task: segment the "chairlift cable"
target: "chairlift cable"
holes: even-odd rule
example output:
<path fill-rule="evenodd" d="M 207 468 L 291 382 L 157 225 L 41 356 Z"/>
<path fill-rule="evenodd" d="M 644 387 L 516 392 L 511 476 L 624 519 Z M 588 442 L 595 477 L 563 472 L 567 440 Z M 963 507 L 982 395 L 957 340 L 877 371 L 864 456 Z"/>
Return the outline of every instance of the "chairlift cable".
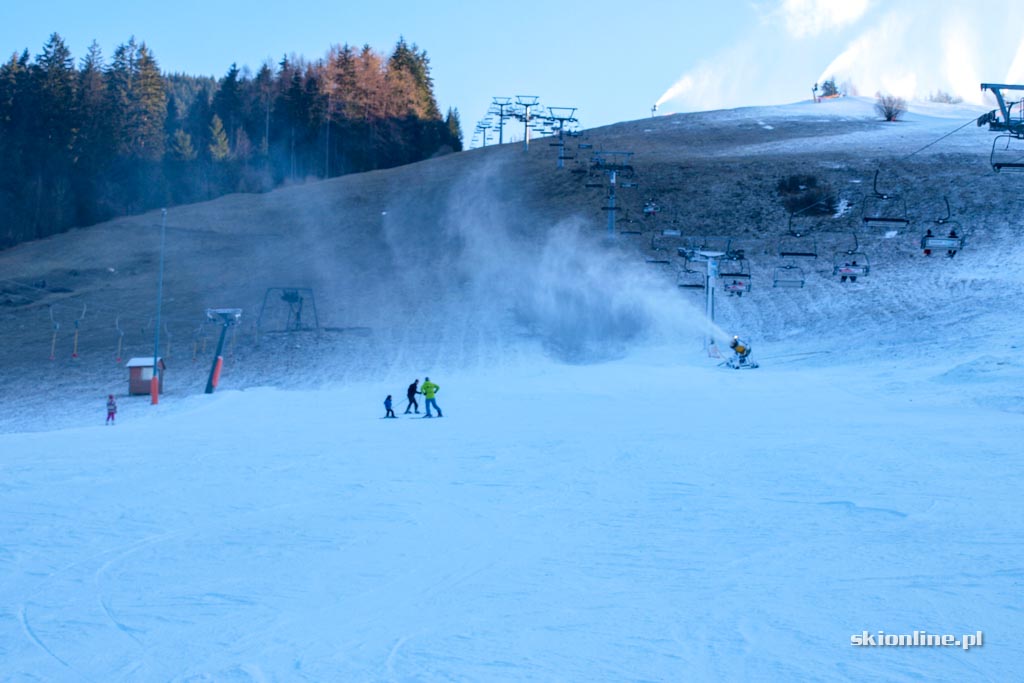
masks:
<path fill-rule="evenodd" d="M 898 161 L 904 161 L 933 145 L 963 129 L 972 123 L 976 122 L 977 118 L 972 118 L 965 123 L 954 130 L 947 133 L 917 150 L 897 160 Z"/>

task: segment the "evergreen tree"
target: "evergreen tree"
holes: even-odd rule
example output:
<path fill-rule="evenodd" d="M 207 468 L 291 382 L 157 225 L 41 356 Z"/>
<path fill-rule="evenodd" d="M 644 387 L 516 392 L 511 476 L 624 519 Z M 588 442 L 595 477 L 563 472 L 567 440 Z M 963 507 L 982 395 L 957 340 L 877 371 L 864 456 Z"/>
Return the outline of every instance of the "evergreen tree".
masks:
<path fill-rule="evenodd" d="M 194 161 L 198 156 L 193 146 L 191 136 L 180 128 L 174 133 L 170 150 L 172 158 L 177 161 L 183 161 L 185 162 Z"/>
<path fill-rule="evenodd" d="M 213 109 L 223 123 L 228 138 L 233 139 L 236 131 L 242 121 L 242 108 L 241 85 L 239 81 L 239 70 L 233 62 L 228 72 L 220 82 L 212 103 Z"/>
<path fill-rule="evenodd" d="M 257 138 L 260 142 L 259 151 L 262 156 L 267 156 L 269 152 L 270 128 L 270 117 L 275 88 L 274 75 L 269 64 L 264 63 L 254 80 L 254 85 L 258 96 L 260 117 L 262 125 L 262 135 Z"/>
<path fill-rule="evenodd" d="M 115 147 L 110 119 L 102 53 L 98 45 L 94 40 L 81 62 L 78 75 L 79 107 L 79 126 L 74 153 L 76 166 L 73 177 L 76 195 L 78 224 L 89 224 L 110 217 L 110 208 L 101 206 L 97 199 L 100 195 L 100 187 L 106 174 Z"/>
<path fill-rule="evenodd" d="M 138 54 L 138 67 L 136 109 L 139 117 L 137 130 L 139 137 L 139 156 L 147 160 L 157 161 L 163 158 L 165 147 L 164 125 L 167 115 L 167 96 L 165 86 L 156 61 L 146 44 L 141 43 Z"/>
<path fill-rule="evenodd" d="M 211 159 L 215 162 L 224 162 L 228 159 L 230 152 L 227 135 L 220 117 L 214 113 L 210 127 L 210 137 L 211 141 L 208 147 Z"/>
<path fill-rule="evenodd" d="M 456 144 L 452 145 L 455 151 L 462 151 L 463 147 L 463 135 L 461 127 L 461 123 L 459 113 L 457 108 L 449 108 L 445 120 L 445 124 L 451 138 Z"/>
<path fill-rule="evenodd" d="M 76 112 L 77 76 L 70 51 L 59 34 L 53 33 L 32 68 L 34 100 L 33 124 L 29 140 L 34 148 L 31 159 L 35 208 L 34 233 L 40 237 L 65 230 L 73 224 L 74 215 L 73 198 L 70 181 L 72 161 L 71 151 L 74 145 L 77 128 Z"/>
<path fill-rule="evenodd" d="M 417 117 L 429 120 L 441 120 L 440 112 L 433 93 L 433 82 L 430 75 L 429 60 L 426 52 L 421 50 L 414 44 L 410 47 L 406 42 L 401 36 L 388 62 L 388 70 L 406 75 L 411 79 L 415 92 L 415 100 L 414 113 Z"/>

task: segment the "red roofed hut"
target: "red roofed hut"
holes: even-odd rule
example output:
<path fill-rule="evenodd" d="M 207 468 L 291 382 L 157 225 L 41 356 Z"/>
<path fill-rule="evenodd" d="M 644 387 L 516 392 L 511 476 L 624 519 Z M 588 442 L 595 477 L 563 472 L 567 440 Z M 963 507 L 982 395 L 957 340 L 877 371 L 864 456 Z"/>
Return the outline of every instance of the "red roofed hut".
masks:
<path fill-rule="evenodd" d="M 151 391 L 151 382 L 153 375 L 153 357 L 137 357 L 129 360 L 126 365 L 129 370 L 129 395 L 149 395 Z M 159 392 L 163 393 L 164 376 L 166 367 L 161 357 L 157 359 L 159 371 Z"/>

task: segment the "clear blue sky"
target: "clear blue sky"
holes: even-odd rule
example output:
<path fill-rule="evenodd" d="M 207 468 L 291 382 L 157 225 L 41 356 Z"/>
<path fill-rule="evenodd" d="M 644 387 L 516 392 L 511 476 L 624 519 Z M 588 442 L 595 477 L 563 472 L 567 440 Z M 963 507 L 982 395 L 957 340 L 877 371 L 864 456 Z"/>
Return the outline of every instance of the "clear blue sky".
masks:
<path fill-rule="evenodd" d="M 538 95 L 549 106 L 578 106 L 581 123 L 589 127 L 649 116 L 651 105 L 676 85 L 660 112 L 788 102 L 810 97 L 810 85 L 827 75 L 850 80 L 861 94 L 872 95 L 880 88 L 914 96 L 940 88 L 973 97 L 979 80 L 1024 79 L 1024 53 L 1021 49 L 1024 3 L 1002 0 L 981 7 L 972 1 L 880 0 L 736 0 L 724 2 L 596 0 L 586 3 L 533 3 L 519 13 L 514 4 L 483 2 L 459 6 L 398 0 L 388 3 L 315 0 L 292 5 L 255 0 L 247 3 L 198 2 L 140 3 L 110 8 L 105 3 L 59 0 L 44 3 L 7 1 L 0 15 L 0 50 L 6 55 L 27 48 L 34 57 L 54 30 L 62 35 L 78 59 L 95 38 L 107 57 L 131 36 L 148 43 L 164 71 L 221 77 L 233 62 L 255 69 L 267 58 L 277 62 L 285 53 L 320 59 L 332 44 L 368 45 L 389 52 L 401 34 L 429 53 L 439 106 L 459 108 L 468 142 L 477 120 L 483 117 L 492 96 Z"/>

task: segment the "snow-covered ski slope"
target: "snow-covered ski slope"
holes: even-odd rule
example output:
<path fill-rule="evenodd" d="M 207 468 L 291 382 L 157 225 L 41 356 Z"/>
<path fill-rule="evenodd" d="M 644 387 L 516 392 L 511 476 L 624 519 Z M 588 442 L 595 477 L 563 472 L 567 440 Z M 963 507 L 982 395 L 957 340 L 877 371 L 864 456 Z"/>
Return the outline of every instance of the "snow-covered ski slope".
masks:
<path fill-rule="evenodd" d="M 579 217 L 541 196 L 577 197 L 570 181 L 515 170 L 553 165 L 547 151 L 496 150 L 395 171 L 406 189 L 419 168 L 439 203 L 334 182 L 177 209 L 192 224 L 216 226 L 195 238 L 213 249 L 234 233 L 247 259 L 220 276 L 206 266 L 213 253 L 168 259 L 170 310 L 224 302 L 203 292 L 202 280 L 232 301 L 262 298 L 258 240 L 243 240 L 244 230 L 271 232 L 254 200 L 281 219 L 281 201 L 302 205 L 305 191 L 327 186 L 379 224 L 341 222 L 337 245 L 324 233 L 304 233 L 287 259 L 265 260 L 283 279 L 307 268 L 328 322 L 347 332 L 267 337 L 250 349 L 240 335 L 217 394 L 202 395 L 208 360 L 173 359 L 161 405 L 122 396 L 117 427 L 102 426 L 105 393 L 124 393 L 124 370 L 110 362 L 101 329 L 83 332 L 83 355 L 76 363 L 30 358 L 51 339 L 42 310 L 9 310 L 0 321 L 6 349 L 0 442 L 0 679 L 91 681 L 521 681 L 1013 680 L 1024 650 L 1018 634 L 1024 573 L 1024 518 L 1020 503 L 1024 398 L 1018 289 L 1024 276 L 1019 221 L 1024 177 L 993 175 L 985 164 L 991 137 L 972 126 L 923 152 L 899 172 L 914 223 L 892 235 L 861 230 L 873 273 L 846 287 L 831 278 L 831 249 L 860 219 L 852 214 L 821 230 L 821 258 L 802 262 L 808 286 L 795 291 L 770 288 L 777 236 L 765 188 L 789 168 L 816 168 L 853 204 L 875 168 L 862 159 L 909 154 L 974 115 L 924 108 L 895 129 L 870 121 L 870 102 L 850 100 L 830 111 L 807 104 L 641 121 L 591 133 L 635 146 L 662 128 L 721 138 L 702 167 L 710 203 L 668 188 L 706 153 L 676 149 L 683 161 L 637 172 L 662 188 L 657 199 L 698 226 L 747 240 L 755 282 L 749 297 L 719 297 L 716 336 L 748 335 L 760 370 L 722 370 L 700 352 L 700 297 L 676 288 L 673 274 L 643 264 L 644 244 L 603 247 L 599 211 Z M 136 229 L 149 215 L 0 253 L 7 276 L 23 278 L 46 252 L 53 273 L 74 257 L 105 268 L 87 244 Z M 917 240 L 944 194 L 973 237 L 954 259 L 920 256 Z M 984 635 L 983 647 L 853 647 L 851 635 L 916 632 Z M 440 385 L 441 420 L 404 416 L 404 388 L 427 374 Z M 150 291 L 109 279 L 95 285 L 110 301 L 148 300 Z M 780 139 L 728 138 L 730 125 Z M 382 420 L 386 394 L 394 395 L 399 420 Z M 837 130 L 805 137 L 817 116 Z M 751 216 L 747 228 L 727 219 L 732 207 Z M 373 183 L 386 173 L 344 182 Z"/>

